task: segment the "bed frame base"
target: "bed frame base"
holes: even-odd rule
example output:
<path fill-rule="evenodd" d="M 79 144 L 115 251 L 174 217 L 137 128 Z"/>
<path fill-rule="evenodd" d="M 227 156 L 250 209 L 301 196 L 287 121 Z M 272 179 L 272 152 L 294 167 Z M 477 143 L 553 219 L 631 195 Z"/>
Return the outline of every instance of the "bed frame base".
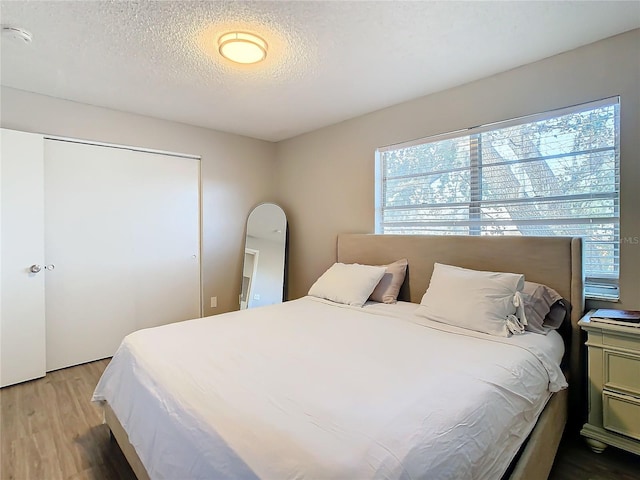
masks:
<path fill-rule="evenodd" d="M 112 437 L 114 438 L 128 462 L 138 480 L 150 480 L 150 477 L 135 450 L 129 441 L 128 436 L 109 404 L 105 403 L 104 406 L 104 411 L 105 423 L 109 426 Z"/>
<path fill-rule="evenodd" d="M 554 394 L 549 401 L 545 409 L 540 416 L 534 429 L 529 437 L 520 457 L 508 480 L 526 480 L 547 479 L 552 468 L 559 444 L 562 438 L 567 420 L 568 390 L 565 389 Z"/>

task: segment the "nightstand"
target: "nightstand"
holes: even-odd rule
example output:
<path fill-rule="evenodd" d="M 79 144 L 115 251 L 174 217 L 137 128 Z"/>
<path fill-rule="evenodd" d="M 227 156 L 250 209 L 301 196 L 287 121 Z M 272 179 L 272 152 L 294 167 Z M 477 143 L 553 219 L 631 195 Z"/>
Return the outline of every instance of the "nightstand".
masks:
<path fill-rule="evenodd" d="M 594 452 L 600 453 L 609 445 L 640 455 L 640 328 L 636 327 L 614 325 L 591 321 L 590 317 L 595 311 L 590 311 L 578 323 L 589 335 L 586 344 L 588 351 L 588 420 L 580 432 Z"/>

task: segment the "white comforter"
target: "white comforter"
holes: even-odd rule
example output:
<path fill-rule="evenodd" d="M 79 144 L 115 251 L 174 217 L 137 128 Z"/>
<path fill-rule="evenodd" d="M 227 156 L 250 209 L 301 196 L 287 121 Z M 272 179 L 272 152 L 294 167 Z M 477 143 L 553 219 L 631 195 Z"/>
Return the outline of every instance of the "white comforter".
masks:
<path fill-rule="evenodd" d="M 199 319 L 136 332 L 125 338 L 95 390 L 93 401 L 107 401 L 121 422 L 152 479 L 347 479 L 499 479 L 533 426 L 551 392 L 567 386 L 558 365 L 564 348 L 556 332 L 545 335 L 527 334 L 507 339 L 434 324 L 413 315 L 416 304 L 370 305 L 363 308 L 345 307 L 308 297 L 283 304 Z"/>

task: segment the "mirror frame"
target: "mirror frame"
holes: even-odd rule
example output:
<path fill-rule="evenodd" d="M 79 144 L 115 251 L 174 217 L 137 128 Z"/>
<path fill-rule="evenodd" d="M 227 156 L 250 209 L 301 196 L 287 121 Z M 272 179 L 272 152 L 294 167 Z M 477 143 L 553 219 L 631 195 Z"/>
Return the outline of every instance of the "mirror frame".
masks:
<path fill-rule="evenodd" d="M 282 289 L 281 296 L 273 301 L 269 301 L 263 305 L 279 303 L 287 301 L 288 297 L 288 261 L 289 231 L 288 220 L 283 208 L 278 204 L 271 202 L 263 202 L 252 208 L 247 217 L 245 232 L 245 237 L 241 277 L 241 288 L 239 298 L 239 306 L 240 310 L 252 308 L 251 304 L 254 297 L 253 289 L 254 281 L 258 276 L 260 257 L 260 250 L 255 250 L 255 244 L 251 245 L 249 241 L 250 236 L 254 238 L 264 238 L 268 240 L 267 236 L 271 234 L 282 234 L 282 237 L 278 236 L 277 241 L 283 241 L 282 268 Z M 258 222 L 256 225 L 256 217 L 265 206 L 278 210 L 275 214 L 278 218 L 269 219 L 267 216 L 266 222 Z M 247 255 L 254 255 L 256 262 L 252 267 L 251 277 L 244 275 L 247 267 Z M 250 235 L 251 230 L 256 228 L 261 229 L 257 237 Z M 268 222 L 272 220 L 279 223 L 271 225 Z M 253 228 L 251 223 L 253 218 Z"/>

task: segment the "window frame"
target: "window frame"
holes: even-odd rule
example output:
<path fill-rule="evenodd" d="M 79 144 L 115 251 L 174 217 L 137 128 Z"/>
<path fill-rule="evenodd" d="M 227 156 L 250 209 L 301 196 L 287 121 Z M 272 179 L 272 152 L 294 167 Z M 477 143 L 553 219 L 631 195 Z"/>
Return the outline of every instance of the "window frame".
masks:
<path fill-rule="evenodd" d="M 617 110 L 614 119 L 614 149 L 616 173 L 614 199 L 615 216 L 607 217 L 608 221 L 613 221 L 616 225 L 619 233 L 620 221 L 620 96 L 613 96 L 601 99 L 543 112 L 522 116 L 511 119 L 484 124 L 389 145 L 377 148 L 375 152 L 374 204 L 375 214 L 375 233 L 383 235 L 383 154 L 388 151 L 396 150 L 468 136 L 471 143 L 483 133 L 525 124 L 548 120 L 565 115 L 572 114 L 607 106 L 616 106 Z M 619 301 L 620 253 L 621 236 L 618 234 L 617 252 L 615 258 L 618 262 L 617 275 L 592 277 L 585 277 L 585 296 L 590 299 L 613 301 Z M 478 149 L 471 148 L 469 172 L 471 185 L 470 189 L 469 210 L 470 222 L 474 205 L 478 208 L 487 202 L 481 199 L 482 180 L 478 173 L 482 171 L 477 166 L 478 159 L 472 153 Z M 480 230 L 474 234 L 468 236 L 480 235 Z"/>

